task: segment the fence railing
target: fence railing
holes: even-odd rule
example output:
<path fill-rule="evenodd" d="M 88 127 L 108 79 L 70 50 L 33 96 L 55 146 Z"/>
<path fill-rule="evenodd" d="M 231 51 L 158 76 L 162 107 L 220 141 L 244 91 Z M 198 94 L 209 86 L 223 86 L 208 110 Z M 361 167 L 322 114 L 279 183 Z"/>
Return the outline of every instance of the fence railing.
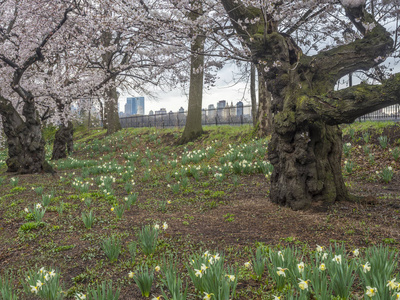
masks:
<path fill-rule="evenodd" d="M 376 111 L 365 115 L 357 119 L 357 121 L 361 121 L 359 122 L 366 121 L 400 121 L 400 105 L 396 104 L 398 105 L 393 105 Z"/>
<path fill-rule="evenodd" d="M 228 106 L 224 108 L 208 109 L 202 109 L 202 125 L 236 125 L 238 126 L 248 124 L 252 124 L 251 106 Z M 168 127 L 184 127 L 186 123 L 187 112 L 170 112 L 170 113 L 147 115 L 135 115 L 127 117 L 121 117 L 120 120 L 122 128 L 131 127 L 159 127 L 163 128 Z"/>
<path fill-rule="evenodd" d="M 224 108 L 208 109 L 202 109 L 202 125 L 230 125 L 239 126 L 252 124 L 251 105 L 245 106 L 228 106 Z M 173 127 L 184 127 L 186 123 L 187 112 L 170 112 L 170 113 L 147 115 L 135 115 L 127 117 L 120 117 L 120 123 L 123 128 L 132 127 L 156 127 L 160 128 Z M 363 116 L 356 120 L 361 122 L 370 120 L 373 121 L 400 121 L 400 105 L 394 105 Z"/>

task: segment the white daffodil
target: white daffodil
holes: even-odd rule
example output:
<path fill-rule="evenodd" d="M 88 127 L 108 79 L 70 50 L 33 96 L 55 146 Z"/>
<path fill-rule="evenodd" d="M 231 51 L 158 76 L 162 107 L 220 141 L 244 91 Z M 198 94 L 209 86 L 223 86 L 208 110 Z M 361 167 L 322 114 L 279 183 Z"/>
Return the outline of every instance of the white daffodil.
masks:
<path fill-rule="evenodd" d="M 36 209 L 41 209 L 42 207 L 43 206 L 39 203 L 36 204 Z"/>
<path fill-rule="evenodd" d="M 322 260 L 323 260 L 327 259 L 328 255 L 329 254 L 325 252 L 322 256 Z"/>
<path fill-rule="evenodd" d="M 376 295 L 377 291 L 377 288 L 372 287 L 368 286 L 366 287 L 367 289 L 365 293 L 367 296 L 371 298 Z"/>
<path fill-rule="evenodd" d="M 390 289 L 388 290 L 393 290 L 398 288 L 399 284 L 400 283 L 395 282 L 396 278 L 393 279 L 388 281 L 388 284 L 386 286 Z"/>
<path fill-rule="evenodd" d="M 333 259 L 331 260 L 339 264 L 341 264 L 342 259 L 341 255 L 335 255 Z"/>
<path fill-rule="evenodd" d="M 134 276 L 134 271 L 133 273 L 132 271 L 128 273 L 128 277 L 131 278 L 135 277 Z"/>
<path fill-rule="evenodd" d="M 159 224 L 155 224 L 154 226 L 154 230 L 155 229 L 159 230 L 160 229 L 160 225 Z"/>
<path fill-rule="evenodd" d="M 162 297 L 162 295 L 161 295 L 157 297 L 153 297 L 152 300 L 160 300 Z"/>
<path fill-rule="evenodd" d="M 284 261 L 284 257 L 282 251 L 278 251 L 278 256 L 281 257 L 282 261 Z"/>
<path fill-rule="evenodd" d="M 277 274 L 280 276 L 286 277 L 285 270 L 288 270 L 285 268 L 277 267 Z"/>
<path fill-rule="evenodd" d="M 39 287 L 35 286 L 30 285 L 31 289 L 31 293 L 35 293 L 36 295 L 38 292 L 38 288 Z"/>
<path fill-rule="evenodd" d="M 235 277 L 236 276 L 227 274 L 224 276 L 228 277 L 229 280 L 233 282 L 235 281 Z"/>
<path fill-rule="evenodd" d="M 82 300 L 86 299 L 86 295 L 81 293 L 77 293 L 75 296 L 75 299 L 78 300 Z"/>
<path fill-rule="evenodd" d="M 208 294 L 207 292 L 204 292 L 205 297 L 204 295 L 203 300 L 210 300 L 212 295 L 215 295 L 211 293 L 212 294 Z"/>
<path fill-rule="evenodd" d="M 305 268 L 304 263 L 305 262 L 302 262 L 298 264 L 297 265 L 299 272 L 303 272 L 304 270 L 304 266 Z"/>
<path fill-rule="evenodd" d="M 356 249 L 352 251 L 353 254 L 356 258 L 359 254 L 359 249 Z"/>
<path fill-rule="evenodd" d="M 281 299 L 280 295 L 279 297 L 274 295 L 273 298 L 274 296 L 273 300 L 280 300 Z"/>
<path fill-rule="evenodd" d="M 217 261 L 220 259 L 220 256 L 218 252 L 217 254 L 213 255 L 214 260 Z"/>
<path fill-rule="evenodd" d="M 193 269 L 195 270 L 195 275 L 196 277 L 200 277 L 200 279 L 203 275 L 203 270 L 199 269 L 201 270 L 197 269 Z"/>
<path fill-rule="evenodd" d="M 298 278 L 300 282 L 298 284 L 300 289 L 303 290 L 308 290 L 308 280 L 305 281 L 299 278 Z"/>
<path fill-rule="evenodd" d="M 27 213 L 29 213 L 29 209 L 28 208 L 24 208 L 24 211 Z"/>
<path fill-rule="evenodd" d="M 205 272 L 208 267 L 203 263 L 201 266 L 201 270 Z"/>
<path fill-rule="evenodd" d="M 248 262 L 245 262 L 244 265 L 246 268 L 251 268 L 252 264 L 249 260 Z"/>
<path fill-rule="evenodd" d="M 55 270 L 51 270 L 53 271 L 48 272 L 49 276 L 52 278 L 56 275 Z"/>
<path fill-rule="evenodd" d="M 317 252 L 321 253 L 323 251 L 323 247 L 318 245 L 317 246 L 316 248 Z"/>
<path fill-rule="evenodd" d="M 45 284 L 43 283 L 39 280 L 38 279 L 36 285 L 39 289 Z"/>
<path fill-rule="evenodd" d="M 326 270 L 326 265 L 323 263 L 321 263 L 319 267 L 319 270 L 324 271 Z"/>
<path fill-rule="evenodd" d="M 168 225 L 165 221 L 162 226 L 163 230 L 167 230 L 168 229 Z"/>
<path fill-rule="evenodd" d="M 210 255 L 209 252 L 210 251 L 206 251 L 203 255 L 204 257 L 208 257 Z"/>
<path fill-rule="evenodd" d="M 158 272 L 160 271 L 160 266 L 157 265 L 155 268 L 155 271 Z"/>
<path fill-rule="evenodd" d="M 365 273 L 369 272 L 371 269 L 370 263 L 368 262 L 364 265 L 362 265 L 362 271 Z"/>
<path fill-rule="evenodd" d="M 45 280 L 48 281 L 50 280 L 50 278 L 49 274 L 46 274 L 44 277 Z"/>

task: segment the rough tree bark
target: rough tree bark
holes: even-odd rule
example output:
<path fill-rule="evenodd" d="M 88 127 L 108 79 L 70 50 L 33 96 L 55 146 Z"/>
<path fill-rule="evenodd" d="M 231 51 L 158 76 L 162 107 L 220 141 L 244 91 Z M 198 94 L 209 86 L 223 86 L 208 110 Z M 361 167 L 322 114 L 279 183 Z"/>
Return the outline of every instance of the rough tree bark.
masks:
<path fill-rule="evenodd" d="M 177 144 L 184 144 L 194 140 L 203 134 L 202 123 L 201 125 L 202 109 L 203 88 L 204 74 L 204 55 L 202 54 L 204 51 L 205 36 L 197 33 L 192 33 L 196 36 L 191 45 L 191 52 L 190 79 L 189 93 L 188 114 L 184 130 L 182 135 Z M 194 5 L 199 7 L 192 11 L 189 16 L 192 20 L 196 20 L 201 12 L 201 1 L 193 1 Z"/>
<path fill-rule="evenodd" d="M 105 96 L 107 99 L 104 105 L 104 121 L 103 125 L 107 130 L 107 135 L 113 134 L 118 131 L 122 128 L 120 123 L 118 111 L 118 98 L 119 98 L 117 90 L 115 86 L 115 80 L 110 80 L 111 84 L 105 91 Z M 113 38 L 111 31 L 102 31 L 101 42 L 102 46 L 106 47 L 110 47 L 113 42 L 117 42 Z M 105 51 L 102 55 L 103 64 L 108 66 L 108 69 L 112 69 L 112 65 L 113 57 L 114 53 L 110 51 Z"/>
<path fill-rule="evenodd" d="M 258 87 L 259 99 L 257 113 L 257 118 L 256 116 L 257 122 L 256 135 L 259 137 L 266 137 L 272 133 L 272 114 L 271 109 L 272 97 L 270 93 L 267 88 L 267 83 L 260 69 L 258 72 Z"/>
<path fill-rule="evenodd" d="M 33 100 L 24 102 L 22 114 L 25 118 L 25 122 L 9 101 L 1 97 L 0 97 L 0 113 L 2 117 L 4 132 L 7 138 L 8 152 L 9 158 L 5 161 L 8 167 L 7 172 L 16 172 L 20 174 L 29 174 L 43 172 L 53 172 L 52 168 L 45 160 L 45 143 L 42 134 L 41 122 L 35 108 L 34 102 Z"/>
<path fill-rule="evenodd" d="M 107 135 L 109 135 L 121 130 L 121 126 L 118 113 L 118 94 L 116 88 L 117 87 L 111 87 L 106 90 L 105 95 L 108 99 L 105 103 L 104 108 L 104 120 L 106 125 L 107 131 Z"/>
<path fill-rule="evenodd" d="M 256 82 L 256 68 L 254 64 L 252 63 L 251 62 L 250 79 L 250 83 L 251 103 L 251 109 L 252 113 L 253 127 L 256 128 L 257 126 L 257 108 L 256 89 L 255 90 Z"/>
<path fill-rule="evenodd" d="M 67 153 L 70 154 L 73 152 L 73 125 L 71 121 L 67 121 L 67 125 L 63 124 L 61 124 L 59 129 L 56 131 L 55 135 L 55 139 L 53 145 L 53 149 L 52 156 L 51 160 L 56 160 L 60 159 L 65 158 L 67 157 Z"/>
<path fill-rule="evenodd" d="M 321 200 L 330 203 L 351 198 L 344 184 L 341 168 L 342 138 L 338 124 L 350 123 L 363 114 L 400 102 L 400 74 L 378 86 L 364 84 L 334 92 L 334 85 L 342 77 L 357 70 L 367 70 L 377 65 L 376 57 L 383 57 L 391 51 L 393 42 L 386 30 L 378 24 L 369 33 L 361 24 L 375 22 L 362 6 L 345 10 L 347 15 L 364 37 L 348 44 L 311 56 L 304 55 L 289 34 L 278 32 L 274 26 L 264 28 L 264 23 L 247 24 L 246 31 L 236 21 L 259 17 L 263 21 L 263 15 L 258 9 L 245 7 L 239 0 L 221 0 L 237 31 L 246 42 L 251 51 L 255 63 L 261 62 L 262 74 L 267 83 L 267 87 L 272 96 L 273 129 L 272 138 L 269 144 L 268 155 L 274 169 L 271 179 L 270 197 L 273 202 L 288 206 L 296 210 L 308 207 L 312 202 Z"/>
<path fill-rule="evenodd" d="M 64 25 L 68 18 L 68 14 L 75 9 L 71 6 L 66 9 L 61 20 L 56 24 L 54 28 L 50 28 L 39 44 L 36 49 L 32 49 L 32 54 L 23 61 L 17 63 L 3 54 L 0 55 L 0 60 L 6 65 L 13 69 L 11 85 L 12 90 L 18 95 L 23 104 L 22 115 L 25 119 L 24 121 L 19 113 L 13 106 L 10 100 L 0 96 L 0 113 L 2 117 L 4 131 L 7 138 L 8 151 L 9 157 L 6 161 L 9 172 L 17 172 L 22 174 L 44 172 L 54 172 L 51 166 L 45 161 L 45 143 L 42 134 L 41 122 L 49 116 L 49 107 L 41 118 L 36 110 L 35 99 L 31 91 L 25 89 L 21 84 L 21 82 L 26 71 L 37 62 L 43 60 L 44 56 L 42 51 L 54 34 Z"/>

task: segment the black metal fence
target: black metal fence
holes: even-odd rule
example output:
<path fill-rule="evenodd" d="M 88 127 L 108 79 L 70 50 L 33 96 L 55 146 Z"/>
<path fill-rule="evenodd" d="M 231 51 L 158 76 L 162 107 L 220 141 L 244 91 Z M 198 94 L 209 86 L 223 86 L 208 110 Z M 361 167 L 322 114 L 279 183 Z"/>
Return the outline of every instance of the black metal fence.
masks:
<path fill-rule="evenodd" d="M 251 105 L 246 106 L 227 106 L 223 108 L 209 109 L 202 109 L 202 125 L 233 125 L 237 126 L 244 125 L 248 125 L 252 124 Z M 122 128 L 135 127 L 156 127 L 160 128 L 173 127 L 184 127 L 186 123 L 187 112 L 172 112 L 160 114 L 146 115 L 135 115 L 127 117 L 121 117 L 120 120 Z M 394 105 L 389 107 L 388 107 L 363 116 L 357 119 L 357 121 L 400 121 L 400 105 Z"/>
<path fill-rule="evenodd" d="M 202 125 L 236 125 L 238 126 L 248 124 L 252 124 L 251 106 L 227 106 L 223 108 L 209 109 L 202 109 Z M 157 127 L 161 128 L 170 127 L 184 127 L 186 123 L 187 113 L 183 111 L 181 112 L 173 112 L 161 114 L 145 115 L 135 115 L 127 117 L 121 117 L 120 120 L 122 128 L 133 127 Z"/>
<path fill-rule="evenodd" d="M 356 120 L 361 122 L 366 121 L 400 121 L 400 105 L 396 105 L 390 106 L 376 111 L 372 113 L 364 115 Z"/>

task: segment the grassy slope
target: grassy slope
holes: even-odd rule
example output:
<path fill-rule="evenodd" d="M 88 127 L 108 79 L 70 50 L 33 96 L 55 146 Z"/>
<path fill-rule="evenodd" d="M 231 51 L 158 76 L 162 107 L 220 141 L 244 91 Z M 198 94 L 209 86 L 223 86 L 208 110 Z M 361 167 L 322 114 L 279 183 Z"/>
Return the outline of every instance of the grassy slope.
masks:
<path fill-rule="evenodd" d="M 162 264 L 163 254 L 175 254 L 181 273 L 186 274 L 185 262 L 189 260 L 186 254 L 201 252 L 207 249 L 223 251 L 229 264 L 237 265 L 239 281 L 238 295 L 242 299 L 267 299 L 276 292 L 265 274 L 259 282 L 251 271 L 243 267 L 243 263 L 249 260 L 259 242 L 266 242 L 274 246 L 298 245 L 307 253 L 314 249 L 315 243 L 328 246 L 329 242 L 342 241 L 351 246 L 363 247 L 373 243 L 384 242 L 395 245 L 395 238 L 382 228 L 395 221 L 374 220 L 374 215 L 385 215 L 368 207 L 352 206 L 354 216 L 340 210 L 340 206 L 331 208 L 323 213 L 296 214 L 289 210 L 264 203 L 268 195 L 268 183 L 261 169 L 247 168 L 248 174 L 232 174 L 226 166 L 229 157 L 233 163 L 243 160 L 238 156 L 240 152 L 249 160 L 260 163 L 266 159 L 265 147 L 267 140 L 253 141 L 250 127 L 208 127 L 205 135 L 195 142 L 184 146 L 173 145 L 182 132 L 174 129 L 126 129 L 110 137 L 103 138 L 105 131 L 76 131 L 76 152 L 72 158 L 55 163 L 59 171 L 56 176 L 44 175 L 20 176 L 17 184 L 11 184 L 11 175 L 4 175 L 0 186 L 1 238 L 1 268 L 11 270 L 17 278 L 23 277 L 19 271 L 34 267 L 51 266 L 61 269 L 63 282 L 70 295 L 83 290 L 92 282 L 111 279 L 122 287 L 123 299 L 139 299 L 140 295 L 133 281 L 127 277 L 127 273 L 146 261 L 152 267 Z M 393 166 L 396 173 L 394 179 L 398 180 L 399 169 L 388 151 L 381 151 L 378 146 L 372 146 L 375 162 L 363 165 L 368 159 L 361 148 L 354 147 L 350 157 L 356 164 L 354 173 L 348 174 L 344 171 L 348 184 L 360 193 L 367 186 L 374 184 L 381 198 L 391 200 L 385 208 L 399 201 L 394 194 L 386 190 L 375 171 L 386 165 Z M 162 233 L 156 253 L 148 258 L 139 250 L 133 264 L 127 251 L 128 242 L 137 241 L 137 233 L 144 224 L 164 223 L 169 223 L 169 230 Z M 29 228 L 25 223 L 34 221 L 22 210 L 40 201 L 41 197 L 34 189 L 42 187 L 45 194 L 55 193 L 45 213 L 44 220 L 37 228 Z M 116 263 L 109 262 L 101 248 L 102 240 L 111 235 L 116 235 L 123 240 L 123 253 Z M 344 128 L 345 140 L 363 146 L 362 133 L 367 128 L 377 136 L 384 132 L 384 127 L 376 123 L 351 125 L 355 130 L 354 138 L 349 136 L 350 127 Z M 308 216 L 322 221 L 315 222 L 316 233 L 305 234 L 300 231 L 285 230 L 285 224 L 292 222 L 300 227 L 301 221 Z M 119 219 L 111 208 L 122 204 L 130 192 L 138 193 L 138 202 Z M 92 229 L 86 229 L 81 219 L 81 211 L 88 211 L 84 199 L 91 198 L 90 209 L 94 210 L 96 219 Z M 101 185 L 102 176 L 114 176 L 115 180 L 108 189 Z M 192 158 L 198 150 L 205 158 Z M 393 138 L 391 147 L 399 146 L 400 142 Z M 20 296 L 24 298 L 20 285 L 15 280 Z M 154 285 L 153 292 L 157 296 L 161 290 Z M 57 211 L 61 205 L 65 209 L 61 215 Z M 160 284 L 162 280 L 158 276 L 155 283 Z M 197 171 L 192 166 L 201 166 Z M 398 214 L 395 208 L 390 213 Z M 88 190 L 81 186 L 87 184 Z M 263 224 L 270 219 L 272 223 Z M 280 224 L 274 229 L 274 223 Z"/>

